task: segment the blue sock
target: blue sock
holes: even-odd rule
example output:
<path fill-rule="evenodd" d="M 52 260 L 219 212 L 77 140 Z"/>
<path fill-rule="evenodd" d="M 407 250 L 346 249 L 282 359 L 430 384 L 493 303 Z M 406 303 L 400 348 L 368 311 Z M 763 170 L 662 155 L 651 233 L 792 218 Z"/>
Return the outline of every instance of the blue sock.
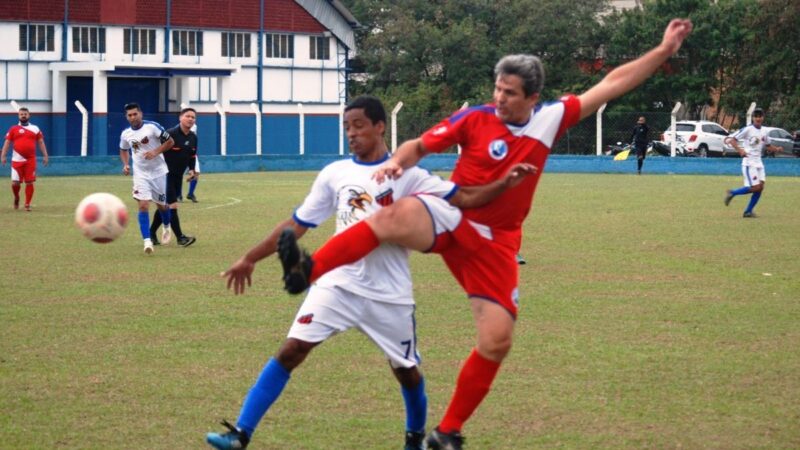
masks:
<path fill-rule="evenodd" d="M 192 179 L 189 183 L 189 189 L 188 196 L 193 196 L 198 181 L 196 179 Z"/>
<path fill-rule="evenodd" d="M 275 358 L 271 358 L 262 370 L 256 382 L 248 393 L 244 401 L 237 424 L 237 427 L 243 430 L 251 437 L 261 419 L 273 403 L 279 396 L 290 378 L 290 374 Z"/>
<path fill-rule="evenodd" d="M 425 391 L 425 383 L 423 377 L 419 383 L 414 389 L 408 389 L 404 387 L 401 388 L 406 410 L 406 427 L 407 431 L 419 432 L 423 432 L 425 428 L 427 415 L 427 397 Z"/>
<path fill-rule="evenodd" d="M 138 220 L 140 228 L 141 236 L 142 234 L 143 239 L 150 239 L 149 220 L 149 211 L 139 211 L 138 216 Z"/>
<path fill-rule="evenodd" d="M 168 208 L 164 210 L 159 210 L 162 219 L 162 223 L 165 229 L 166 229 L 170 226 L 171 216 L 171 210 Z"/>
<path fill-rule="evenodd" d="M 751 197 L 750 201 L 745 211 L 745 213 L 751 213 L 758 202 L 761 196 L 761 192 L 754 192 Z"/>
<path fill-rule="evenodd" d="M 730 191 L 733 196 L 743 195 L 746 194 L 750 192 L 750 187 L 748 186 L 744 186 L 740 188 L 735 190 Z"/>

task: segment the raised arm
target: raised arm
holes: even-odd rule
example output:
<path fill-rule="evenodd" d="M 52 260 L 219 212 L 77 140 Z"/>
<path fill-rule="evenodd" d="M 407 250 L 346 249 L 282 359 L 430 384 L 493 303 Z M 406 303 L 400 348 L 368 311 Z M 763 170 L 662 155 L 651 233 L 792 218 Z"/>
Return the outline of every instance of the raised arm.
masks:
<path fill-rule="evenodd" d="M 277 242 L 280 235 L 283 230 L 288 227 L 292 227 L 298 239 L 304 235 L 308 228 L 296 223 L 292 217 L 278 224 L 266 238 L 257 244 L 241 257 L 227 270 L 221 273 L 220 275 L 227 278 L 227 286 L 229 290 L 233 286 L 234 294 L 240 294 L 244 292 L 246 283 L 247 287 L 251 286 L 252 280 L 252 273 L 257 262 L 275 253 L 277 249 Z"/>
<path fill-rule="evenodd" d="M 485 205 L 507 190 L 520 184 L 527 175 L 532 175 L 538 172 L 538 168 L 533 165 L 525 163 L 518 163 L 511 167 L 504 177 L 486 185 L 478 186 L 463 186 L 450 198 L 449 202 L 453 205 L 460 208 L 476 208 Z"/>
<path fill-rule="evenodd" d="M 607 74 L 600 82 L 579 96 L 581 104 L 580 118 L 582 119 L 592 114 L 599 109 L 602 105 L 627 93 L 645 81 L 665 62 L 679 50 L 686 37 L 691 33 L 693 25 L 689 19 L 673 19 L 666 28 L 662 41 L 658 46 L 652 49 L 642 56 L 636 59 L 616 68 Z"/>

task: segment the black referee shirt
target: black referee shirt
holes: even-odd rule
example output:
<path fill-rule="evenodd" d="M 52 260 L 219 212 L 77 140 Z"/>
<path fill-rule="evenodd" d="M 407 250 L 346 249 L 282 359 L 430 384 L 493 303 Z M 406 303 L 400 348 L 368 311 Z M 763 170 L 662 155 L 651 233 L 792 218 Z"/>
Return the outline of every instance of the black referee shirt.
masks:
<path fill-rule="evenodd" d="M 191 130 L 185 135 L 179 125 L 167 130 L 174 141 L 173 147 L 163 153 L 166 162 L 170 173 L 177 173 L 182 175 L 192 157 L 196 154 L 197 148 L 197 135 Z"/>

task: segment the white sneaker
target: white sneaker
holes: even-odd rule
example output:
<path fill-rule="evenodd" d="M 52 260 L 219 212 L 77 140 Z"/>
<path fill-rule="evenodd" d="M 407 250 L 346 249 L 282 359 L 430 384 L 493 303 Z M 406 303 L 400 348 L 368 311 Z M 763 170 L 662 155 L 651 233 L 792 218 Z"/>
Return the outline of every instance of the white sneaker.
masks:
<path fill-rule="evenodd" d="M 151 239 L 147 238 L 149 239 L 144 239 L 144 250 L 145 254 L 152 254 L 154 251 L 154 247 Z"/>
<path fill-rule="evenodd" d="M 162 233 L 161 237 L 161 241 L 160 241 L 162 245 L 168 245 L 172 238 L 172 235 L 170 227 L 164 227 Z"/>

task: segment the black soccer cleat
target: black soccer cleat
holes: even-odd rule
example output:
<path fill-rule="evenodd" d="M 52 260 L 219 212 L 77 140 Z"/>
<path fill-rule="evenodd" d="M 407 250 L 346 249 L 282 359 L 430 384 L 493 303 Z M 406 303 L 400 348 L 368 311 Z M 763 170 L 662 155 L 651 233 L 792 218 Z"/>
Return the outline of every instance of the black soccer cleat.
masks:
<path fill-rule="evenodd" d="M 728 190 L 724 198 L 724 202 L 725 206 L 728 206 L 733 198 L 734 197 L 731 191 L 729 190 Z"/>
<path fill-rule="evenodd" d="M 755 213 L 751 212 L 744 212 L 743 214 L 743 218 L 757 218 L 757 216 Z"/>
<path fill-rule="evenodd" d="M 196 242 L 196 238 L 192 236 L 188 236 L 184 235 L 184 236 L 179 237 L 177 241 L 179 245 L 183 247 L 187 247 L 191 245 Z"/>
<path fill-rule="evenodd" d="M 298 246 L 296 236 L 292 228 L 286 228 L 281 233 L 278 240 L 278 255 L 282 264 L 283 270 L 284 289 L 291 294 L 298 294 L 304 292 L 310 285 L 309 279 L 311 274 L 311 268 L 313 263 L 310 256 Z"/>
<path fill-rule="evenodd" d="M 187 199 L 192 201 L 194 203 L 198 203 L 198 201 L 194 194 L 187 195 Z"/>
<path fill-rule="evenodd" d="M 424 442 L 425 436 L 424 430 L 423 432 L 418 432 L 406 431 L 405 436 L 405 443 L 404 450 L 425 450 L 425 446 Z"/>
<path fill-rule="evenodd" d="M 427 448 L 431 450 L 462 450 L 465 439 L 460 433 L 456 431 L 449 433 L 444 433 L 440 431 L 438 427 L 431 432 L 426 441 Z"/>
<path fill-rule="evenodd" d="M 221 450 L 228 450 L 245 449 L 249 443 L 249 436 L 243 431 L 234 426 L 225 420 L 220 423 L 230 431 L 223 434 L 215 433 L 207 433 L 206 442 L 216 449 Z"/>

